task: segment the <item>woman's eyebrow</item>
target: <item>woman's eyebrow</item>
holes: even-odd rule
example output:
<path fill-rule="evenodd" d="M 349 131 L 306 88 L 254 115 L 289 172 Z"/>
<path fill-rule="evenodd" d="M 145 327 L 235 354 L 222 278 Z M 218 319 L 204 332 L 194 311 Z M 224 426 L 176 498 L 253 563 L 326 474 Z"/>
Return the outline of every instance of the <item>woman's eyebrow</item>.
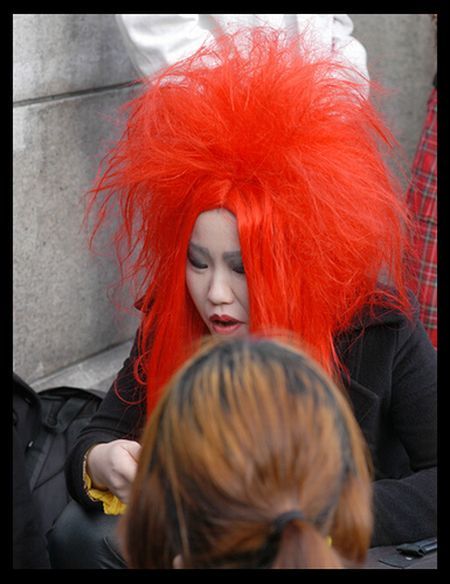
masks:
<path fill-rule="evenodd" d="M 208 258 L 211 259 L 211 256 L 208 249 L 192 242 L 190 242 L 189 247 L 195 252 L 199 253 Z M 241 250 L 235 250 L 237 251 L 224 252 L 222 257 L 226 260 L 241 260 Z"/>
<path fill-rule="evenodd" d="M 241 253 L 238 249 L 237 251 L 227 252 L 223 253 L 223 258 L 226 260 L 236 260 L 241 261 Z"/>
<path fill-rule="evenodd" d="M 211 257 L 208 249 L 198 245 L 192 242 L 189 243 L 189 248 L 193 249 L 191 250 L 193 251 L 201 254 L 211 259 Z"/>

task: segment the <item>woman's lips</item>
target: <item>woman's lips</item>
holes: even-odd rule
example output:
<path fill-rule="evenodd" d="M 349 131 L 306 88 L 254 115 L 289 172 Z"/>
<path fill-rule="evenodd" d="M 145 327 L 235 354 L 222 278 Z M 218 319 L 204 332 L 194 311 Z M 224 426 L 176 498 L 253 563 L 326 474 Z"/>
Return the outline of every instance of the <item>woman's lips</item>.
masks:
<path fill-rule="evenodd" d="M 238 330 L 242 325 L 244 323 L 238 322 L 234 324 L 225 325 L 219 321 L 211 321 L 213 331 L 218 334 L 227 335 L 232 334 Z"/>
<path fill-rule="evenodd" d="M 215 333 L 225 335 L 232 334 L 238 330 L 244 323 L 234 318 L 227 315 L 218 315 L 214 314 L 209 318 L 212 328 Z"/>

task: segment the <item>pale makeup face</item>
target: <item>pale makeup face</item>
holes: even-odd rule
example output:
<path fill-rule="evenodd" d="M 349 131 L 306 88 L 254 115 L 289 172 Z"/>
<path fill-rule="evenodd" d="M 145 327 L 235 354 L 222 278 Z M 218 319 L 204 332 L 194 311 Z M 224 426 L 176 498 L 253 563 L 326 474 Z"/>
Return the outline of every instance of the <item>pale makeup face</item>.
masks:
<path fill-rule="evenodd" d="M 186 283 L 192 299 L 201 317 L 213 335 L 242 336 L 249 332 L 249 307 L 247 283 L 242 262 L 236 217 L 226 209 L 215 209 L 198 215 L 190 240 L 186 265 Z"/>

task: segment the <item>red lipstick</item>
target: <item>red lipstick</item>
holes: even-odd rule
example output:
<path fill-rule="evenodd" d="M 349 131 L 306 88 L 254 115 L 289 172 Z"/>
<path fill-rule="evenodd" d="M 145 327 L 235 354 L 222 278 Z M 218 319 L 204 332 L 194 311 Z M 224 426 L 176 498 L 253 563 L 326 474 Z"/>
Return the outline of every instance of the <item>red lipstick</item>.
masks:
<path fill-rule="evenodd" d="M 224 314 L 223 315 L 213 314 L 209 319 L 212 324 L 212 327 L 215 333 L 220 334 L 226 334 L 224 335 L 232 334 L 238 330 L 243 323 L 240 321 L 228 315 Z"/>

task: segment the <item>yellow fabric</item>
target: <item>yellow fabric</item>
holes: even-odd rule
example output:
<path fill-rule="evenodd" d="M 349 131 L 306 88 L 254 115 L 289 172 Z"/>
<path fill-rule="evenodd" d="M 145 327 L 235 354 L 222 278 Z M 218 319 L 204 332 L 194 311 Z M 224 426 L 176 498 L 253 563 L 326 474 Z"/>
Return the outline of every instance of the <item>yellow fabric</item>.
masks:
<path fill-rule="evenodd" d="M 110 491 L 106 491 L 92 488 L 92 481 L 86 471 L 84 474 L 84 481 L 87 492 L 90 498 L 94 500 L 101 501 L 103 505 L 103 512 L 107 515 L 120 515 L 124 513 L 126 509 L 126 504 L 121 501 L 117 496 L 113 495 Z"/>

